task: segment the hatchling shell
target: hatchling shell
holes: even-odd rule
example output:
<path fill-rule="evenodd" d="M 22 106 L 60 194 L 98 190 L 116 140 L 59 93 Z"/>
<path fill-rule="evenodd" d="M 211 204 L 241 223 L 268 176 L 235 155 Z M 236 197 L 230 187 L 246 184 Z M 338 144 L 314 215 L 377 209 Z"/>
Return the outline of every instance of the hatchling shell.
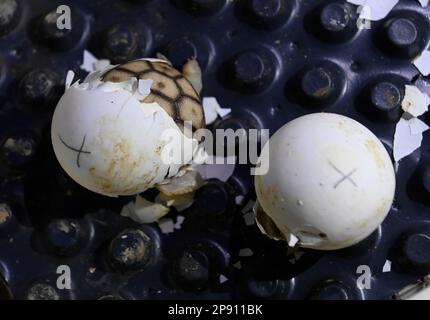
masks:
<path fill-rule="evenodd" d="M 188 80 L 178 71 L 166 63 L 159 61 L 137 60 L 119 65 L 105 73 L 102 78 L 103 81 L 120 82 L 126 81 L 133 77 L 140 79 L 153 80 L 151 92 L 143 101 L 145 103 L 151 103 L 156 102 L 174 119 L 178 126 L 182 128 L 185 121 L 192 121 L 192 125 L 193 129 L 199 129 L 205 127 L 204 111 L 199 96 Z"/>

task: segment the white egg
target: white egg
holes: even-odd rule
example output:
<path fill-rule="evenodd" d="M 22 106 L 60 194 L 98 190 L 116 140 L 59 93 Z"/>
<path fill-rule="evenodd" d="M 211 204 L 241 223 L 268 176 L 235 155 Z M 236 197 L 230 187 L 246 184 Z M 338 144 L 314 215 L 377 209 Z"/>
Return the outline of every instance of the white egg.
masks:
<path fill-rule="evenodd" d="M 135 77 L 123 83 L 101 82 L 100 75 L 113 66 L 109 66 L 107 69 L 93 72 L 80 84 L 68 85 L 55 110 L 52 121 L 51 135 L 54 152 L 63 169 L 77 182 L 88 189 L 98 193 L 110 196 L 131 195 L 139 193 L 158 184 L 175 175 L 181 167 L 191 161 L 196 141 L 185 137 L 171 117 L 156 103 L 149 104 L 140 102 L 144 97 L 139 89 L 140 84 Z M 180 145 L 183 156 L 181 163 L 172 159 L 168 161 L 162 155 L 166 146 L 172 142 L 165 138 L 171 136 L 171 132 L 177 133 L 181 143 Z"/>
<path fill-rule="evenodd" d="M 255 176 L 255 185 L 258 201 L 267 216 L 259 221 L 263 228 L 274 238 L 287 240 L 294 236 L 299 239 L 298 246 L 324 250 L 330 250 L 344 248 L 355 244 L 369 236 L 382 222 L 391 208 L 395 191 L 395 173 L 391 159 L 383 145 L 373 133 L 355 120 L 340 115 L 327 113 L 315 113 L 298 118 L 288 123 L 278 130 L 264 147 L 259 160 L 262 167 L 268 168 L 267 174 Z M 274 223 L 278 230 L 269 232 Z"/>

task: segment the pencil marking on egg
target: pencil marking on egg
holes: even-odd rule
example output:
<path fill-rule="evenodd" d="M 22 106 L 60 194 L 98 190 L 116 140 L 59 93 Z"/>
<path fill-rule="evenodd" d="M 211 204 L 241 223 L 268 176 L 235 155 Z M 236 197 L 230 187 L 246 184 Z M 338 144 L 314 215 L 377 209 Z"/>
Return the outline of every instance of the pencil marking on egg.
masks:
<path fill-rule="evenodd" d="M 330 161 L 329 162 L 330 166 L 341 175 L 342 175 L 342 177 L 339 181 L 334 184 L 333 188 L 335 189 L 342 183 L 347 180 L 351 182 L 356 188 L 358 186 L 352 178 L 352 176 L 357 170 L 357 168 L 354 169 L 347 174 L 345 174 Z"/>
<path fill-rule="evenodd" d="M 73 147 L 67 144 L 62 138 L 60 134 L 58 134 L 58 137 L 65 147 L 73 151 L 77 152 L 77 156 L 76 161 L 77 167 L 80 168 L 80 155 L 83 154 L 91 154 L 91 152 L 86 150 L 83 150 L 84 144 L 85 146 L 86 135 L 84 135 L 82 143 L 79 149 Z"/>

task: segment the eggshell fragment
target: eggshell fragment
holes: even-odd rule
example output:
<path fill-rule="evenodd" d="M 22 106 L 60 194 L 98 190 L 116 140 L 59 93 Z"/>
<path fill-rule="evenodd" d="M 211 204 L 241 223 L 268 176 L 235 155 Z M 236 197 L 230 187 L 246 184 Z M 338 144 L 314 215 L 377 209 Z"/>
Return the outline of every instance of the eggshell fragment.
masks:
<path fill-rule="evenodd" d="M 418 0 L 422 7 L 424 7 L 428 6 L 429 2 L 429 0 Z"/>
<path fill-rule="evenodd" d="M 214 123 L 218 116 L 222 118 L 231 113 L 231 109 L 229 108 L 222 108 L 214 97 L 204 97 L 202 103 L 202 105 L 204 109 L 206 124 L 209 124 Z"/>
<path fill-rule="evenodd" d="M 430 128 L 423 122 L 417 118 L 409 117 L 405 115 L 399 120 L 396 126 L 394 138 L 393 150 L 394 160 L 397 162 L 403 158 L 409 155 L 419 148 L 423 139 L 423 133 Z"/>
<path fill-rule="evenodd" d="M 198 189 L 203 185 L 203 180 L 199 172 L 191 169 L 189 169 L 182 175 L 171 178 L 169 180 L 165 181 L 161 184 L 158 184 L 156 187 L 160 192 L 169 197 L 182 195 L 194 192 Z"/>
<path fill-rule="evenodd" d="M 384 273 L 391 272 L 391 270 L 392 262 L 390 260 L 386 260 L 384 264 L 382 272 Z"/>
<path fill-rule="evenodd" d="M 173 196 L 169 196 L 161 192 L 160 192 L 158 196 L 156 197 L 155 202 L 159 203 L 167 207 L 173 207 L 179 212 L 183 211 L 190 207 L 193 204 L 194 200 L 194 192 L 177 195 Z"/>
<path fill-rule="evenodd" d="M 128 217 L 134 221 L 140 223 L 151 223 L 156 221 L 167 214 L 170 210 L 169 208 L 157 203 L 152 202 L 140 196 L 136 196 L 135 204 L 131 203 L 128 204 L 122 209 L 121 214 L 123 216 Z"/>
<path fill-rule="evenodd" d="M 430 104 L 430 97 L 426 94 L 421 92 L 416 86 L 406 85 L 405 88 L 405 96 L 403 100 L 401 105 L 403 110 L 412 116 L 417 117 L 423 114 L 428 111 L 428 107 Z"/>
<path fill-rule="evenodd" d="M 397 4 L 400 0 L 347 0 L 347 2 L 360 6 L 364 6 L 368 8 L 368 10 L 362 10 L 360 14 L 360 18 L 365 20 L 378 21 L 384 19 L 389 13 Z"/>

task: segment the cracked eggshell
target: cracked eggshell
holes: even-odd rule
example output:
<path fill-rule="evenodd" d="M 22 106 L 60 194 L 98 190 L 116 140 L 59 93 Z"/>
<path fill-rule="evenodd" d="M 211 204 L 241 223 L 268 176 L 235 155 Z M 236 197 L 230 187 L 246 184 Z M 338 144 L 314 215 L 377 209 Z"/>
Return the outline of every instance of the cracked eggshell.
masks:
<path fill-rule="evenodd" d="M 315 113 L 295 119 L 277 131 L 263 149 L 260 159 L 261 165 L 268 166 L 268 174 L 255 176 L 255 186 L 258 200 L 264 211 L 270 218 L 283 236 L 276 234 L 276 238 L 288 239 L 291 234 L 299 239 L 299 246 L 323 250 L 339 249 L 353 245 L 369 236 L 385 218 L 391 207 L 395 189 L 395 175 L 393 165 L 389 156 L 383 145 L 373 133 L 356 121 L 340 115 L 327 113 Z"/>
<path fill-rule="evenodd" d="M 169 142 L 162 137 L 166 130 L 173 130 L 184 140 L 191 140 L 184 136 L 171 117 L 156 103 L 147 104 L 139 102 L 140 96 L 137 92 L 137 83 L 130 82 L 118 83 L 101 82 L 96 75 L 90 75 L 82 84 L 76 83 L 66 90 L 59 102 L 53 116 L 51 131 L 52 144 L 57 158 L 64 170 L 77 182 L 89 190 L 108 196 L 131 195 L 139 193 L 164 181 L 168 172 L 170 177 L 175 175 L 181 166 L 162 161 L 162 148 Z M 191 147 L 184 151 L 184 163 L 191 161 L 194 142 L 183 144 Z M 101 70 L 95 73 L 100 74 Z"/>

